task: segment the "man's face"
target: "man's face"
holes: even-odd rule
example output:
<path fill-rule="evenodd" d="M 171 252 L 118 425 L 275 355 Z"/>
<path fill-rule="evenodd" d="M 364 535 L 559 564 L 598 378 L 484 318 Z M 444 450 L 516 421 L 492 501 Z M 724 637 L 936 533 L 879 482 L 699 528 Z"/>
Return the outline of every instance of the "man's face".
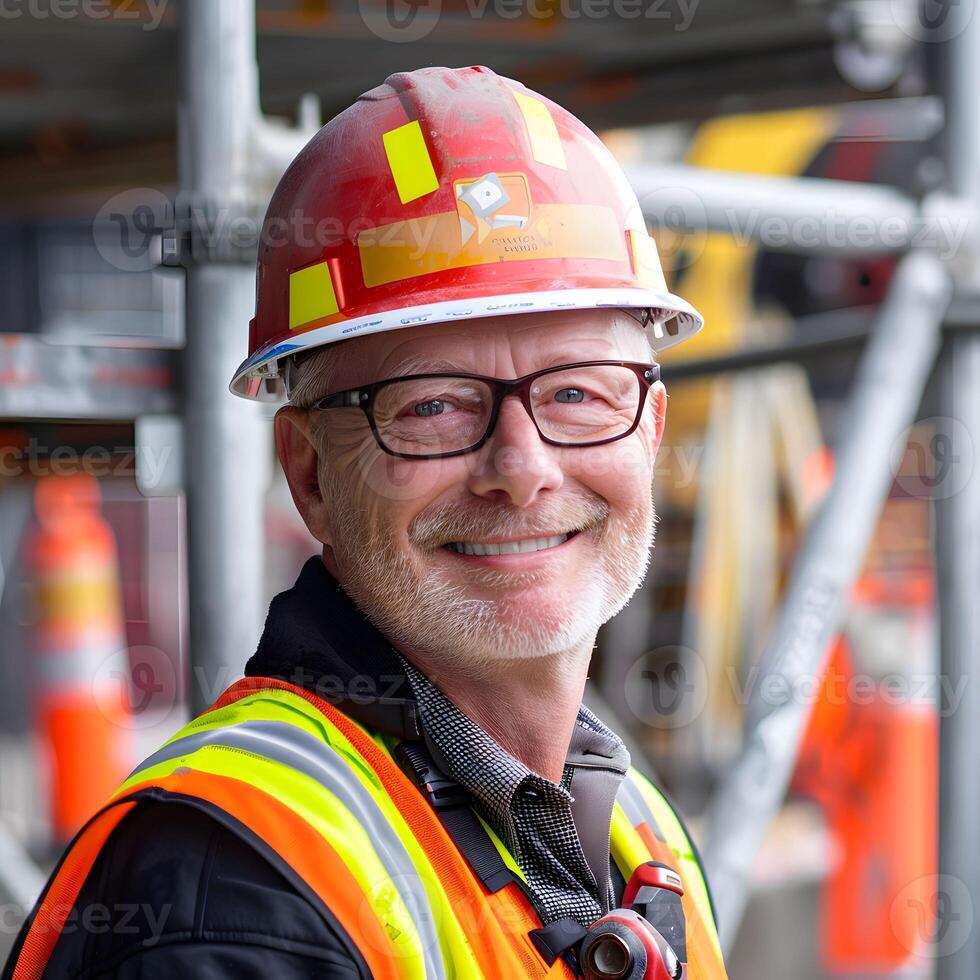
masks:
<path fill-rule="evenodd" d="M 494 434 L 482 448 L 468 455 L 428 460 L 403 460 L 384 453 L 373 438 L 365 414 L 357 407 L 313 411 L 310 417 L 290 408 L 299 425 L 278 424 L 281 456 L 295 497 L 312 531 L 324 542 L 327 565 L 364 612 L 397 646 L 431 666 L 484 673 L 502 661 L 558 654 L 589 655 L 599 627 L 625 604 L 643 579 L 653 541 L 655 516 L 651 495 L 654 462 L 662 433 L 666 396 L 659 381 L 650 389 L 639 427 L 632 435 L 604 446 L 565 448 L 545 445 L 518 397 L 504 399 Z M 556 364 L 593 360 L 651 361 L 647 339 L 637 322 L 619 310 L 516 315 L 407 329 L 353 339 L 334 349 L 329 387 L 332 392 L 398 376 L 433 371 L 456 371 L 510 379 Z M 303 494 L 292 453 L 282 449 L 302 428 L 318 452 L 318 490 Z M 453 545 L 533 541 L 543 549 L 499 554 L 463 554 Z"/>

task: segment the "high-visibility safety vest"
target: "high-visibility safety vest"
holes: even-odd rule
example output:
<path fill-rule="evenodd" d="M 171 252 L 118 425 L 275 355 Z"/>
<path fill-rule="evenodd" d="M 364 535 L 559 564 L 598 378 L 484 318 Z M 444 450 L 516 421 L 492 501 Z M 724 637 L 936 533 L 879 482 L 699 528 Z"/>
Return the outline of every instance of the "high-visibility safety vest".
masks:
<path fill-rule="evenodd" d="M 562 955 L 549 964 L 528 935 L 541 924 L 516 861 L 484 823 L 484 827 L 511 874 L 497 889 L 488 888 L 473 869 L 431 805 L 394 759 L 395 738 L 368 730 L 307 689 L 270 677 L 247 677 L 230 686 L 211 708 L 189 723 L 139 766 L 75 838 L 35 908 L 13 975 L 14 980 L 40 979 L 83 883 L 115 825 L 144 798 L 191 797 L 234 818 L 258 836 L 323 906 L 321 911 L 345 930 L 378 980 L 513 980 L 517 978 L 570 978 L 575 975 Z M 611 823 L 610 854 L 627 881 L 637 866 L 653 859 L 677 869 L 683 881 L 689 980 L 726 980 L 707 890 L 693 847 L 669 803 L 644 776 L 631 769 L 618 792 Z"/>

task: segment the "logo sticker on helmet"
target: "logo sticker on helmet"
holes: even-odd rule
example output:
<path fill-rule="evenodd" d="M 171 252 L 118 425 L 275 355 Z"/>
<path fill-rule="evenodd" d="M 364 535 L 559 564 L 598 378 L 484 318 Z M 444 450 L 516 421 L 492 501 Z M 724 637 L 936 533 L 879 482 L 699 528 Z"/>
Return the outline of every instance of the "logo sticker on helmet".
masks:
<path fill-rule="evenodd" d="M 357 239 L 365 285 L 370 287 L 436 272 L 476 265 L 525 259 L 586 258 L 620 261 L 627 257 L 625 237 L 611 208 L 600 205 L 570 204 L 532 205 L 528 176 L 523 173 L 490 173 L 453 182 L 457 210 L 398 222 L 362 232 Z"/>
<path fill-rule="evenodd" d="M 496 229 L 525 229 L 531 216 L 531 199 L 526 176 L 520 173 L 504 174 L 490 173 L 477 179 L 456 181 L 454 185 L 461 236 L 461 246 L 465 246 L 475 232 L 480 245 Z"/>

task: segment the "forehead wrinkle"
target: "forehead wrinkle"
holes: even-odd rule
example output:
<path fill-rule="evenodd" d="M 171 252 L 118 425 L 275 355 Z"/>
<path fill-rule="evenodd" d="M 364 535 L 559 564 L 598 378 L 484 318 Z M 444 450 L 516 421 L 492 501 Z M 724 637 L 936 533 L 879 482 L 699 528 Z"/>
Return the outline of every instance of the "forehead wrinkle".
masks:
<path fill-rule="evenodd" d="M 450 373 L 483 375 L 485 372 L 474 366 L 451 360 L 424 355 L 417 355 L 399 362 L 398 367 L 384 371 L 384 378 L 397 378 L 429 373 Z M 561 352 L 553 353 L 535 364 L 533 370 L 543 370 L 563 365 L 595 360 L 621 360 L 613 345 L 601 344 L 602 350 L 585 351 L 579 350 L 565 353 Z"/>
<path fill-rule="evenodd" d="M 491 324 L 484 320 L 458 325 L 461 329 L 446 331 L 446 324 L 425 336 L 388 337 L 394 343 L 373 369 L 363 362 L 370 359 L 371 337 L 359 338 L 348 347 L 343 371 L 352 381 L 343 387 L 417 374 L 448 372 L 497 376 L 497 372 L 480 367 L 481 341 L 491 335 L 494 342 L 484 353 L 494 362 L 498 359 L 497 343 L 509 346 L 511 340 L 528 347 L 532 370 L 544 369 L 566 363 L 606 359 L 629 359 L 623 348 L 634 351 L 640 346 L 651 355 L 643 327 L 619 310 L 596 310 L 595 335 L 557 337 L 564 327 L 580 326 L 560 312 L 513 315 L 504 319 L 506 324 Z M 435 349 L 430 353 L 411 349 L 420 342 L 438 341 L 432 347 L 455 346 L 459 351 L 459 360 Z"/>
<path fill-rule="evenodd" d="M 469 373 L 475 373 L 472 367 L 448 358 L 422 354 L 417 354 L 399 360 L 396 367 L 385 369 L 385 377 L 403 377 L 416 374 L 450 372 Z"/>

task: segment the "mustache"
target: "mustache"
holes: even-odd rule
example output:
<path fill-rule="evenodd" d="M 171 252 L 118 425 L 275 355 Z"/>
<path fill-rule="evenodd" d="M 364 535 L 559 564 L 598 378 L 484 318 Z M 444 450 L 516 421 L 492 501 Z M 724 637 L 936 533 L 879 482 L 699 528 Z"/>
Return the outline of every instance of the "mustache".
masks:
<path fill-rule="evenodd" d="M 610 507 L 603 499 L 593 494 L 576 492 L 564 494 L 560 499 L 543 502 L 531 511 L 509 506 L 469 503 L 445 504 L 430 512 L 424 511 L 413 519 L 408 528 L 408 538 L 414 544 L 423 548 L 438 548 L 450 542 L 490 539 L 497 537 L 541 537 L 558 533 L 590 530 L 602 527 L 608 518 Z"/>

